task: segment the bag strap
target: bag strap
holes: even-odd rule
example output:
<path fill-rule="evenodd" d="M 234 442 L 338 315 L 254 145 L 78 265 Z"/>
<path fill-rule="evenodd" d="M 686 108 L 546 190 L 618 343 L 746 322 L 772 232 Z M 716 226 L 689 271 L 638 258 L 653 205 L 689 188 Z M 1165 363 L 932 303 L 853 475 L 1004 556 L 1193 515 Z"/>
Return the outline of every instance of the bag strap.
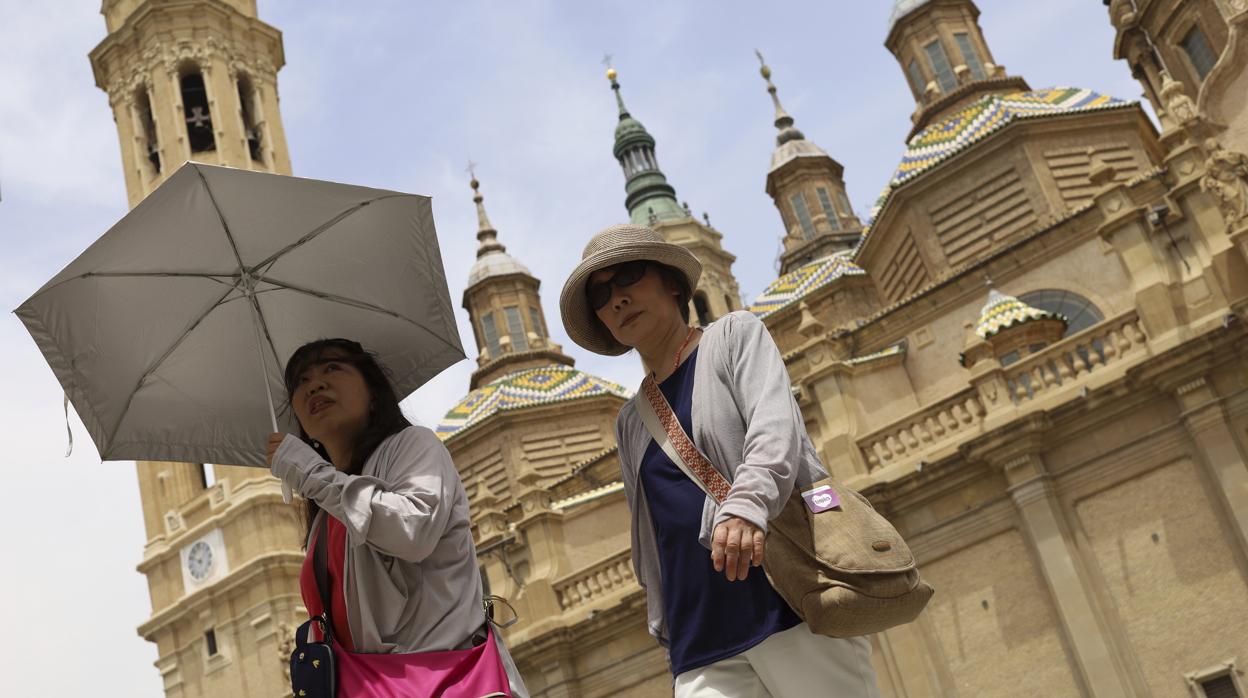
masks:
<path fill-rule="evenodd" d="M 667 400 L 651 375 L 647 375 L 641 385 L 640 391 L 645 399 L 636 402 L 639 413 L 648 431 L 663 451 L 682 472 L 718 503 L 722 503 L 726 498 L 731 486 L 694 444 L 680 423 Z"/>
<path fill-rule="evenodd" d="M 329 589 L 327 560 L 328 512 L 322 511 L 320 515 L 321 524 L 317 531 L 313 554 L 313 564 L 318 591 L 322 602 L 322 611 L 320 622 L 322 635 L 325 642 L 330 644 L 333 634 L 331 607 L 331 595 Z"/>

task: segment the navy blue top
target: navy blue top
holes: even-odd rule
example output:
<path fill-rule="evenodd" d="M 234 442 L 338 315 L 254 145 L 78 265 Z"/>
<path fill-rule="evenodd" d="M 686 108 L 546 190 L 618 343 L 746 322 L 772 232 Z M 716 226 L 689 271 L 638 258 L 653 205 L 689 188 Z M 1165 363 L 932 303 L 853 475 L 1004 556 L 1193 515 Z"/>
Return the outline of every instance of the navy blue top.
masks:
<path fill-rule="evenodd" d="M 723 572 L 715 572 L 709 551 L 698 543 L 705 493 L 676 466 L 652 439 L 640 465 L 640 477 L 656 534 L 665 616 L 671 642 L 669 649 L 673 676 L 745 652 L 771 635 L 797 625 L 801 621 L 774 590 L 761 567 L 751 567 L 745 580 L 728 581 Z M 685 431 L 692 435 L 691 408 L 697 348 L 677 370 L 659 385 Z"/>

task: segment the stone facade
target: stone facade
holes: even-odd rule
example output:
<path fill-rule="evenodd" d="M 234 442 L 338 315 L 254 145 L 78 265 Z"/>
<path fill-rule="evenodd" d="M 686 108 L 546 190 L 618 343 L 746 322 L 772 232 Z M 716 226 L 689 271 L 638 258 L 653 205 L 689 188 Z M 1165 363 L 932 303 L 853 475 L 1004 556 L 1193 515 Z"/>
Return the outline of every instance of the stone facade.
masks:
<path fill-rule="evenodd" d="M 1161 134 L 1136 105 L 1081 90 L 1034 90 L 995 64 L 971 0 L 898 0 L 885 39 L 917 101 L 910 148 L 864 227 L 842 198 L 844 170 L 799 132 L 776 98 L 777 150 L 765 183 L 780 215 L 783 275 L 752 305 L 782 349 L 808 430 L 829 470 L 872 500 L 905 533 L 937 595 L 917 622 L 873 636 L 874 662 L 885 697 L 1012 695 L 1203 696 L 1230 687 L 1247 696 L 1248 569 L 1248 141 L 1243 30 L 1248 12 L 1242 0 L 1111 0 L 1116 55 L 1128 62 L 1162 120 Z M 466 395 L 437 427 L 467 484 L 487 592 L 505 597 L 520 620 L 504 632 L 535 696 L 670 696 L 666 657 L 646 631 L 644 595 L 631 570 L 628 518 L 614 442 L 614 419 L 629 390 L 581 372 L 548 334 L 537 279 L 498 242 L 474 178 L 481 245 L 464 298 L 480 356 Z M 167 696 L 289 695 L 283 667 L 293 624 L 303 615 L 297 588 L 301 521 L 265 472 L 216 465 L 211 486 L 196 465 L 140 462 L 138 469 L 148 540 L 139 569 L 148 579 L 154 614 L 138 631 L 156 645 Z M 103 7 L 109 34 L 90 58 L 115 112 L 130 203 L 135 204 L 186 159 L 290 173 L 275 91 L 281 34 L 256 19 L 254 2 L 107 0 Z M 629 217 L 692 249 L 708 267 L 692 315 L 704 323 L 742 305 L 720 232 L 690 215 L 658 168 L 653 139 L 620 101 L 614 154 L 624 170 Z M 805 228 L 793 194 L 799 194 L 812 226 Z"/>
<path fill-rule="evenodd" d="M 766 181 L 784 230 L 783 274 L 750 308 L 765 321 L 782 349 L 809 432 L 831 472 L 870 497 L 906 534 L 937 594 L 919 620 L 871 638 L 882 693 L 894 697 L 1022 695 L 1201 696 L 1231 686 L 1245 696 L 1243 623 L 1248 610 L 1248 373 L 1243 357 L 1248 347 L 1248 173 L 1233 118 L 1215 122 L 1210 107 L 1240 98 L 1209 91 L 1245 64 L 1227 52 L 1235 28 L 1215 32 L 1218 60 L 1202 86 L 1170 78 L 1161 134 L 1138 105 L 1076 89 L 1033 90 L 995 65 L 970 0 L 900 0 L 887 39 L 915 93 L 917 105 L 909 151 L 853 245 L 824 218 L 804 230 L 791 193 L 803 192 L 808 214 L 820 204 L 816 188 L 842 188 L 843 168 L 802 136 L 777 100 L 777 153 Z M 536 696 L 670 695 L 662 652 L 644 635 L 642 598 L 628 562 L 627 515 L 610 446 L 538 492 L 477 501 L 478 533 L 492 589 L 529 603 L 509 637 Z M 928 44 L 939 41 L 955 83 L 941 88 Z M 1222 12 L 1234 3 L 1167 4 L 1176 11 Z M 462 437 L 483 447 L 503 433 Z M 967 65 L 963 46 L 977 53 L 978 71 Z M 1141 2 L 1146 18 L 1165 4 Z"/>

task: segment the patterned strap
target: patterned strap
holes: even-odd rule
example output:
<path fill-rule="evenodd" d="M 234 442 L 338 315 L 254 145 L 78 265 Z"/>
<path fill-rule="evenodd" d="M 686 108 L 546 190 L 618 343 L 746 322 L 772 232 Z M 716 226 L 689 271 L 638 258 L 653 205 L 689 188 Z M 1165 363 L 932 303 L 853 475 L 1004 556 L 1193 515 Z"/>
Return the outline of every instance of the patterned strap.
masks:
<path fill-rule="evenodd" d="M 642 410 L 643 421 L 664 452 L 693 480 L 710 496 L 720 503 L 726 499 L 731 485 L 712 465 L 696 446 L 686 433 L 665 397 L 650 375 L 642 381 L 641 390 L 647 399 Z M 648 405 L 652 412 L 645 410 Z M 652 420 L 647 417 L 657 418 Z"/>

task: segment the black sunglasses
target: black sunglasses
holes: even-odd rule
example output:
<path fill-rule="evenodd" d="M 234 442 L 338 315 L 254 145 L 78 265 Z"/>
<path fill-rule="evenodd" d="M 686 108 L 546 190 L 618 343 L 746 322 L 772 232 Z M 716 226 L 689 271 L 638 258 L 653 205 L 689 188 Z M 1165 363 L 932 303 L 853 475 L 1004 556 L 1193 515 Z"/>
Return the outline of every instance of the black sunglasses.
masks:
<path fill-rule="evenodd" d="M 650 264 L 646 259 L 619 264 L 613 276 L 605 281 L 587 284 L 586 295 L 591 308 L 595 311 L 599 310 L 608 304 L 613 294 L 613 287 L 626 287 L 636 284 L 645 274 Z"/>

